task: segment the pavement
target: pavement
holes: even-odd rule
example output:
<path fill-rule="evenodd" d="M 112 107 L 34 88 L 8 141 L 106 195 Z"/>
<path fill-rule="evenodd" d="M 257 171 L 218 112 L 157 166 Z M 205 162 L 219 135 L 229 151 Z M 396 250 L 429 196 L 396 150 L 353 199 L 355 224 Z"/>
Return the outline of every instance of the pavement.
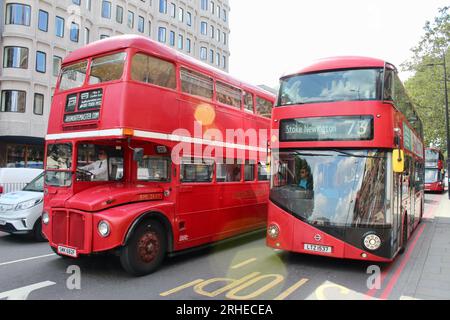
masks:
<path fill-rule="evenodd" d="M 437 199 L 426 204 L 432 207 L 429 212 L 429 216 L 425 218 L 426 227 L 423 234 L 422 245 L 419 249 L 410 279 L 407 287 L 404 292 L 405 296 L 413 297 L 417 299 L 450 300 L 450 201 L 447 193 Z"/>

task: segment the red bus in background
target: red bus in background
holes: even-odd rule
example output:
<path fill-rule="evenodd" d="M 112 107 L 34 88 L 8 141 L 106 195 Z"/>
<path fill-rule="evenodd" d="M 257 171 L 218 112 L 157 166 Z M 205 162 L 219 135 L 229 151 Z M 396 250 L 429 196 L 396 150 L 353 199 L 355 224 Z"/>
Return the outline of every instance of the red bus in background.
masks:
<path fill-rule="evenodd" d="M 427 148 L 425 157 L 426 161 L 425 178 L 425 191 L 430 192 L 438 192 L 443 193 L 445 190 L 445 167 L 444 169 L 445 160 L 444 155 L 440 149 L 434 148 Z"/>
<path fill-rule="evenodd" d="M 42 219 L 44 232 L 56 254 L 75 257 L 105 252 L 113 252 L 119 255 L 123 267 L 130 273 L 138 276 L 153 272 L 167 255 L 266 227 L 270 173 L 267 166 L 267 134 L 256 141 L 253 134 L 265 133 L 270 127 L 270 117 L 275 97 L 262 89 L 241 82 L 220 71 L 192 59 L 147 38 L 135 36 L 120 36 L 96 42 L 71 53 L 64 61 L 52 104 L 46 143 L 45 207 Z"/>
<path fill-rule="evenodd" d="M 394 66 L 381 60 L 361 57 L 337 57 L 317 61 L 296 73 L 282 78 L 278 101 L 272 115 L 271 164 L 271 183 L 267 243 L 271 247 L 288 251 L 333 257 L 373 261 L 391 261 L 404 249 L 408 239 L 421 220 L 424 207 L 424 153 L 422 124 L 398 76 Z"/>

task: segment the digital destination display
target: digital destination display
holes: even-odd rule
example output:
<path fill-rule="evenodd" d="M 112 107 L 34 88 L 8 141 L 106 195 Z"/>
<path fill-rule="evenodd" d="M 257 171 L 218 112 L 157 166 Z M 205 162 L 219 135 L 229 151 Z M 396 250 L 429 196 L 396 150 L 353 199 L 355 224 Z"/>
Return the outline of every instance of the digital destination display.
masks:
<path fill-rule="evenodd" d="M 373 116 L 345 116 L 341 117 L 330 117 L 306 118 L 282 120 L 280 124 L 280 142 L 299 141 L 343 141 L 366 140 L 372 140 L 374 135 L 374 125 Z"/>

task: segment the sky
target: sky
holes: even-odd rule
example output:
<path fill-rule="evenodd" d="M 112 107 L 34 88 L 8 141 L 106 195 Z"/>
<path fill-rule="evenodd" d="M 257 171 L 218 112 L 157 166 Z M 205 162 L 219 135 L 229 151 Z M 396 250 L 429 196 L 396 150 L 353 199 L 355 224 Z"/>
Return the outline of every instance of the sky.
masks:
<path fill-rule="evenodd" d="M 230 17 L 230 73 L 239 79 L 257 85 L 264 84 L 273 87 L 277 87 L 279 78 L 283 75 L 298 71 L 301 67 L 318 58 L 345 55 L 367 56 L 386 60 L 394 64 L 400 69 L 400 65 L 412 56 L 411 49 L 417 45 L 424 33 L 423 28 L 427 21 L 433 21 L 438 14 L 438 9 L 449 4 L 448 0 L 286 0 L 229 0 L 231 8 Z M 400 77 L 405 80 L 409 77 L 410 73 L 401 73 Z"/>

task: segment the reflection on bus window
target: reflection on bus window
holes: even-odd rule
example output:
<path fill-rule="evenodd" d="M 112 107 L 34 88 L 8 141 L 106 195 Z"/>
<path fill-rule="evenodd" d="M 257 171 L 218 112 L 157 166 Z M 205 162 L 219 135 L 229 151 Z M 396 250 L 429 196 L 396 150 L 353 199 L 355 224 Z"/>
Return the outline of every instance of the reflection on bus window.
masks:
<path fill-rule="evenodd" d="M 272 181 L 271 200 L 279 206 L 311 224 L 323 226 L 351 226 L 384 225 L 388 222 L 385 212 L 386 165 L 387 157 L 385 152 L 349 150 L 344 152 L 326 151 L 312 151 L 307 152 L 297 151 L 281 152 L 279 160 L 274 163 Z"/>
<path fill-rule="evenodd" d="M 176 88 L 176 78 L 175 65 L 169 62 L 144 54 L 140 53 L 133 56 L 132 63 L 131 78 L 136 81 L 153 84 L 158 86 L 163 87 L 174 89 Z"/>
<path fill-rule="evenodd" d="M 138 181 L 170 181 L 170 164 L 169 159 L 152 157 L 148 157 L 143 160 L 138 162 Z"/>
<path fill-rule="evenodd" d="M 251 93 L 247 93 L 247 91 L 244 95 L 244 110 L 250 112 L 250 113 L 254 113 L 254 107 L 253 96 Z"/>
<path fill-rule="evenodd" d="M 121 79 L 123 73 L 126 56 L 126 52 L 122 52 L 98 58 L 92 60 L 90 76 L 89 80 L 89 84 L 96 84 Z"/>
<path fill-rule="evenodd" d="M 267 118 L 271 118 L 272 109 L 273 107 L 273 103 L 265 99 L 258 97 L 256 99 L 256 103 L 257 113 L 262 116 Z"/>
<path fill-rule="evenodd" d="M 180 176 L 182 182 L 187 183 L 199 183 L 212 182 L 213 175 L 214 163 L 212 160 L 192 159 L 184 159 L 182 160 Z"/>
<path fill-rule="evenodd" d="M 241 181 L 241 165 L 239 164 L 231 163 L 231 165 L 229 160 L 225 160 L 222 164 L 217 164 L 217 169 L 216 176 L 217 182 L 237 182 Z"/>
<path fill-rule="evenodd" d="M 258 162 L 258 180 L 261 181 L 269 181 L 270 179 L 270 169 L 269 165 L 265 162 Z"/>
<path fill-rule="evenodd" d="M 216 85 L 217 96 L 217 100 L 221 103 L 240 109 L 241 107 L 242 94 L 241 90 L 220 82 L 217 82 Z"/>
<path fill-rule="evenodd" d="M 67 170 L 71 168 L 72 154 L 72 144 L 49 144 L 47 148 L 47 153 L 46 170 Z"/>
<path fill-rule="evenodd" d="M 123 152 L 120 147 L 116 148 L 117 147 L 89 144 L 80 144 L 78 147 L 77 172 L 77 181 L 117 181 L 123 179 Z"/>
<path fill-rule="evenodd" d="M 357 70 L 351 70 L 324 72 L 311 74 L 299 75 L 283 79 L 281 83 L 279 105 L 287 105 L 311 103 L 323 102 L 379 100 L 381 95 L 380 90 L 382 79 L 383 69 L 359 69 Z"/>
<path fill-rule="evenodd" d="M 212 99 L 213 95 L 213 79 L 210 78 L 198 73 L 185 69 L 181 69 L 181 75 L 182 91 L 189 94 L 202 97 L 209 99 Z"/>
<path fill-rule="evenodd" d="M 246 160 L 244 167 L 244 181 L 254 181 L 255 179 L 255 161 L 252 161 Z"/>
<path fill-rule="evenodd" d="M 87 60 L 79 63 L 73 64 L 62 68 L 61 72 L 61 76 L 59 89 L 62 91 L 81 87 L 84 83 L 86 77 L 87 67 Z"/>

